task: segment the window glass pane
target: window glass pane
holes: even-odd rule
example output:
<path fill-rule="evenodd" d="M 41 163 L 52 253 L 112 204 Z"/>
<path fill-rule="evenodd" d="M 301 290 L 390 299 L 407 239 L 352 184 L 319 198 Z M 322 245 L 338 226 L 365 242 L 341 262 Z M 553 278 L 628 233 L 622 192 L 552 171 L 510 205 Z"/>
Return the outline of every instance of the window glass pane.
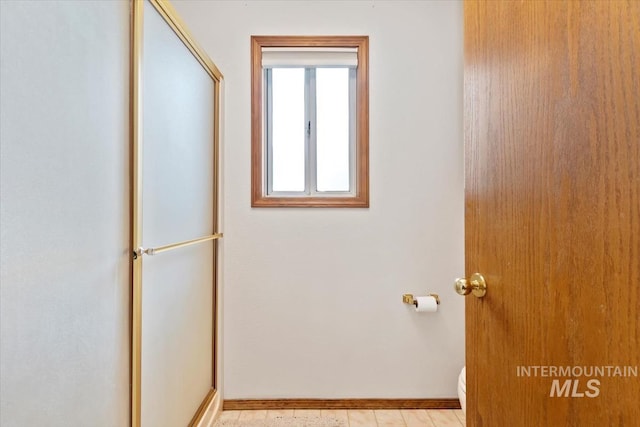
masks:
<path fill-rule="evenodd" d="M 350 163 L 349 134 L 349 68 L 317 68 L 316 73 L 316 102 L 317 132 L 316 136 L 317 154 L 317 191 L 349 191 L 349 167 Z"/>
<path fill-rule="evenodd" d="M 272 184 L 273 191 L 305 191 L 305 72 L 304 68 L 273 68 L 272 73 L 272 165 L 273 170 L 272 179 Z"/>

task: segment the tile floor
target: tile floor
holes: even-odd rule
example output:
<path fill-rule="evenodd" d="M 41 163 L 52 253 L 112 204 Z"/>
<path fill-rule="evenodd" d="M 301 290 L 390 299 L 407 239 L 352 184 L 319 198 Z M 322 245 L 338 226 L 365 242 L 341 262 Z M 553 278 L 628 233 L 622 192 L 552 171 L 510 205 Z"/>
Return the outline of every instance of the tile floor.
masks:
<path fill-rule="evenodd" d="M 239 420 L 237 421 L 263 419 L 284 416 L 319 417 L 333 417 L 347 421 L 349 427 L 464 427 L 466 423 L 464 413 L 460 410 L 294 410 L 257 410 L 235 411 L 223 411 L 219 419 Z"/>

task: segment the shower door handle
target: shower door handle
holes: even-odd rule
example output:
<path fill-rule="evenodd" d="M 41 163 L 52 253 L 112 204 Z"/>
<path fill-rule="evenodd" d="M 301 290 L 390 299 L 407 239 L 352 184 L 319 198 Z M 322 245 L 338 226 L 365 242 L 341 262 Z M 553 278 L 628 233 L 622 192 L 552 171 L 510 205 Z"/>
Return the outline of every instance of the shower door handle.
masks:
<path fill-rule="evenodd" d="M 223 237 L 223 233 L 216 233 L 211 235 L 195 239 L 180 242 L 162 246 L 153 248 L 146 248 L 140 247 L 133 251 L 133 259 L 137 259 L 140 255 L 141 256 L 145 254 L 151 256 L 164 252 L 175 249 L 212 240 L 216 240 Z"/>

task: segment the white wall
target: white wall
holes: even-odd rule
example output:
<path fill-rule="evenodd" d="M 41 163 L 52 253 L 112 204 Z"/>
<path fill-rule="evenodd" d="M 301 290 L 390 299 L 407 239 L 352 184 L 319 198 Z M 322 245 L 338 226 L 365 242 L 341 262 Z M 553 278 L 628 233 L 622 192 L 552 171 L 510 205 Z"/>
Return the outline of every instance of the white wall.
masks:
<path fill-rule="evenodd" d="M 452 291 L 453 278 L 463 274 L 462 5 L 454 1 L 195 1 L 174 1 L 175 7 L 209 55 L 225 73 L 224 228 L 224 398 L 431 398 L 456 396 L 457 375 L 464 362 L 463 299 Z M 370 36 L 370 117 L 371 207 L 367 209 L 254 209 L 250 208 L 250 39 L 251 35 L 285 34 L 364 34 Z M 438 314 L 417 314 L 400 302 L 403 293 L 439 292 L 443 300 Z"/>
<path fill-rule="evenodd" d="M 4 427 L 22 426 L 109 427 L 128 425 L 129 414 L 129 144 L 129 2 L 8 1 L 2 0 L 0 4 L 1 23 L 0 112 L 1 271 L 0 424 Z"/>

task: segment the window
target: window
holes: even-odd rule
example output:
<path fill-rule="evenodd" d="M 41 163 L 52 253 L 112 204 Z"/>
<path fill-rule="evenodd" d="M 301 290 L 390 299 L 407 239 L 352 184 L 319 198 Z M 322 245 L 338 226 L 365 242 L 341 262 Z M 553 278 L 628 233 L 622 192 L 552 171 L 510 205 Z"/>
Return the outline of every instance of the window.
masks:
<path fill-rule="evenodd" d="M 323 37 L 252 36 L 252 207 L 368 207 L 368 36 Z"/>

